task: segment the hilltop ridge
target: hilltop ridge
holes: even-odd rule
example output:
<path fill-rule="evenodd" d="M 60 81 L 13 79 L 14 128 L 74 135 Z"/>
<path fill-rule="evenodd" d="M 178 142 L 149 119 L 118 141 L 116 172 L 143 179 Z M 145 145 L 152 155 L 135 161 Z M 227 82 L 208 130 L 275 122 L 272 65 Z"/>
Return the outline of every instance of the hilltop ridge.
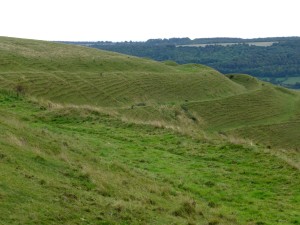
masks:
<path fill-rule="evenodd" d="M 147 101 L 166 102 L 214 98 L 231 95 L 242 92 L 244 88 L 226 78 L 218 72 L 208 67 L 193 64 L 173 66 L 145 59 L 83 47 L 39 41 L 4 38 L 0 38 L 0 59 L 2 63 L 0 73 L 1 87 L 13 89 L 17 84 L 23 86 L 27 93 L 39 97 L 44 97 L 51 100 L 77 104 L 89 104 L 103 106 L 126 105 Z M 218 89 L 212 90 L 206 88 L 211 82 Z"/>

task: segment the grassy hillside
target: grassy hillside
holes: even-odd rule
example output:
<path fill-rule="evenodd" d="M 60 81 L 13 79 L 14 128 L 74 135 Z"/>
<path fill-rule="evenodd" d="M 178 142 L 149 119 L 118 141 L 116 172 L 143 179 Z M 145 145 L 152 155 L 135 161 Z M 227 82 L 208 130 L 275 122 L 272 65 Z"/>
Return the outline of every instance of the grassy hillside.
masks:
<path fill-rule="evenodd" d="M 300 96 L 298 92 L 277 87 L 246 75 L 233 74 L 225 76 L 208 67 L 194 64 L 180 65 L 173 63 L 162 63 L 83 47 L 37 41 L 0 37 L 0 224 L 187 224 L 214 225 L 219 224 L 278 225 L 299 224 L 300 198 L 300 164 L 299 143 L 300 117 Z"/>
<path fill-rule="evenodd" d="M 300 179 L 298 170 L 279 158 L 263 151 L 260 148 L 229 144 L 210 144 L 164 129 L 122 122 L 96 109 L 46 104 L 24 99 L 10 94 L 0 93 L 0 100 L 0 168 L 0 219 L 2 224 L 148 224 L 299 224 L 299 184 Z"/>
<path fill-rule="evenodd" d="M 149 60 L 77 46 L 27 40 L 6 38 L 1 37 L 0 42 L 0 88 L 12 89 L 21 86 L 23 91 L 28 94 L 60 102 L 106 106 L 118 106 L 131 105 L 135 103 L 146 102 L 178 102 L 186 100 L 209 99 L 232 95 L 242 92 L 244 88 L 229 80 L 211 68 L 197 65 L 171 66 Z"/>
<path fill-rule="evenodd" d="M 290 111 L 286 110 L 285 117 L 273 123 L 264 123 L 259 125 L 255 125 L 250 127 L 243 127 L 236 130 L 231 131 L 232 134 L 257 141 L 257 143 L 263 143 L 269 147 L 278 147 L 286 149 L 291 149 L 289 148 L 295 149 L 299 154 L 300 146 L 300 142 L 299 138 L 300 134 L 300 101 L 298 96 L 298 100 L 294 101 L 290 106 Z M 289 102 L 289 99 L 285 100 Z M 300 160 L 298 164 L 300 165 Z"/>
<path fill-rule="evenodd" d="M 297 123 L 293 123 L 298 117 L 293 115 L 300 111 L 297 105 L 299 93 L 275 87 L 247 75 L 230 75 L 226 77 L 211 68 L 195 64 L 179 65 L 175 63 L 159 63 L 154 61 L 82 47 L 38 41 L 0 37 L 0 89 L 14 90 L 20 93 L 61 103 L 66 103 L 107 107 L 128 121 L 160 125 L 191 133 L 197 133 L 203 135 L 203 131 L 227 133 L 244 138 L 250 138 L 260 142 L 277 146 L 292 147 L 299 145 L 298 132 L 292 132 L 298 128 Z M 269 125 L 259 130 L 271 130 L 272 124 L 276 124 L 286 122 L 293 137 L 293 143 L 279 140 L 273 143 L 274 135 L 268 131 L 265 136 L 270 138 L 262 140 L 261 135 L 255 136 L 255 127 L 250 130 L 250 126 Z M 284 130 L 278 129 L 277 135 L 290 135 Z"/>
<path fill-rule="evenodd" d="M 271 87 L 265 87 L 256 91 L 217 100 L 200 102 L 194 102 L 186 104 L 189 109 L 196 112 L 207 122 L 207 126 L 211 129 L 220 130 L 230 129 L 242 126 L 246 126 L 256 124 L 268 124 L 287 120 L 292 117 L 293 110 L 296 102 L 293 98 L 297 98 L 299 96 L 295 96 L 289 93 L 283 93 Z"/>
<path fill-rule="evenodd" d="M 268 84 L 246 75 L 228 75 L 231 80 L 235 81 L 249 90 L 247 93 L 237 95 L 210 101 L 199 101 L 187 103 L 183 106 L 188 110 L 192 112 L 204 121 L 205 129 L 211 132 L 218 132 L 222 134 L 233 134 L 241 138 L 257 141 L 259 143 L 263 143 L 269 146 L 277 147 L 292 148 L 296 149 L 300 144 L 300 138 L 299 134 L 300 126 L 299 122 L 300 116 L 300 97 L 299 92 L 289 90 Z"/>

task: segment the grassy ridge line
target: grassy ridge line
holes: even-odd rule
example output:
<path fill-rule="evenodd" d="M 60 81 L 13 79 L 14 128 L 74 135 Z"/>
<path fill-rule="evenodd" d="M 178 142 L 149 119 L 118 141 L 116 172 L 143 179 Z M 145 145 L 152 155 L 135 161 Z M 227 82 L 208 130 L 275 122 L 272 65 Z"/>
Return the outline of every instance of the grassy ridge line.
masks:
<path fill-rule="evenodd" d="M 172 71 L 172 68 L 160 63 L 154 61 L 106 51 L 101 51 L 94 49 L 80 46 L 76 46 L 40 41 L 23 39 L 0 37 L 1 61 L 1 71 L 48 71 L 68 71 L 73 72 L 82 71 L 92 71 L 97 72 L 102 70 L 107 72 L 112 71 L 145 71 L 149 72 Z"/>
<path fill-rule="evenodd" d="M 30 40 L 7 38 L 0 38 L 0 72 L 0 88 L 13 89 L 21 85 L 27 94 L 56 101 L 77 104 L 92 104 L 102 106 L 115 106 L 130 105 L 141 102 L 179 102 L 203 99 L 210 99 L 237 94 L 246 91 L 244 87 L 231 81 L 216 71 L 206 66 L 192 64 L 184 65 L 169 65 L 149 60 L 77 46 Z"/>
<path fill-rule="evenodd" d="M 63 71 L 76 72 L 80 71 L 91 72 L 122 72 L 126 71 L 135 72 L 156 72 L 160 73 L 169 72 L 180 72 L 184 71 L 189 72 L 198 72 L 204 69 L 213 70 L 209 67 L 201 65 L 169 65 L 152 60 L 117 53 L 80 46 L 25 39 L 4 37 L 0 37 L 0 41 L 1 71 L 9 72 L 14 71 L 30 71 L 34 72 L 45 71 Z"/>
<path fill-rule="evenodd" d="M 226 78 L 227 77 L 231 80 L 243 86 L 248 90 L 254 91 L 253 90 L 261 89 L 261 86 L 266 85 L 268 85 L 268 83 L 264 82 L 261 81 L 256 78 L 246 74 L 226 74 Z"/>

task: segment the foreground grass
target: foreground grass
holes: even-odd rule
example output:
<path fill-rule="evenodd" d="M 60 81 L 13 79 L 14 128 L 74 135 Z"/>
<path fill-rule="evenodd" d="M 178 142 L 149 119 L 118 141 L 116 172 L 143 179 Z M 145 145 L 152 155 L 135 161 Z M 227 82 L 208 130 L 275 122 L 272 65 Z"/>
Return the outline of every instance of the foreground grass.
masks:
<path fill-rule="evenodd" d="M 169 130 L 143 125 L 124 123 L 97 110 L 71 107 L 57 107 L 49 104 L 45 105 L 27 100 L 11 94 L 1 93 L 0 99 L 0 221 L 4 224 L 49 224 L 53 223 L 76 224 L 268 224 L 299 224 L 300 198 L 300 177 L 299 170 L 277 157 L 266 152 L 258 147 L 247 147 L 239 145 L 205 143 L 187 136 L 177 134 Z"/>

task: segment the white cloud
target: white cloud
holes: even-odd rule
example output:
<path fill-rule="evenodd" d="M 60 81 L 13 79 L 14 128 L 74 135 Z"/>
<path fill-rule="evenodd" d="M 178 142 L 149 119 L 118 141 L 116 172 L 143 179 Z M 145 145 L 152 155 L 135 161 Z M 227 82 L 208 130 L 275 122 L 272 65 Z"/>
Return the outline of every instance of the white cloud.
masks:
<path fill-rule="evenodd" d="M 254 37 L 277 36 L 300 36 L 300 31 L 296 29 L 300 16 L 297 12 L 298 6 L 297 0 L 275 0 L 271 1 L 263 0 L 243 0 L 187 0 L 183 1 L 155 0 L 150 1 L 140 0 L 102 0 L 45 0 L 41 1 L 35 0 L 0 0 L 0 20 L 1 26 L 0 35 L 49 40 L 144 40 L 152 38 L 189 37 L 193 38 L 202 37 Z"/>

